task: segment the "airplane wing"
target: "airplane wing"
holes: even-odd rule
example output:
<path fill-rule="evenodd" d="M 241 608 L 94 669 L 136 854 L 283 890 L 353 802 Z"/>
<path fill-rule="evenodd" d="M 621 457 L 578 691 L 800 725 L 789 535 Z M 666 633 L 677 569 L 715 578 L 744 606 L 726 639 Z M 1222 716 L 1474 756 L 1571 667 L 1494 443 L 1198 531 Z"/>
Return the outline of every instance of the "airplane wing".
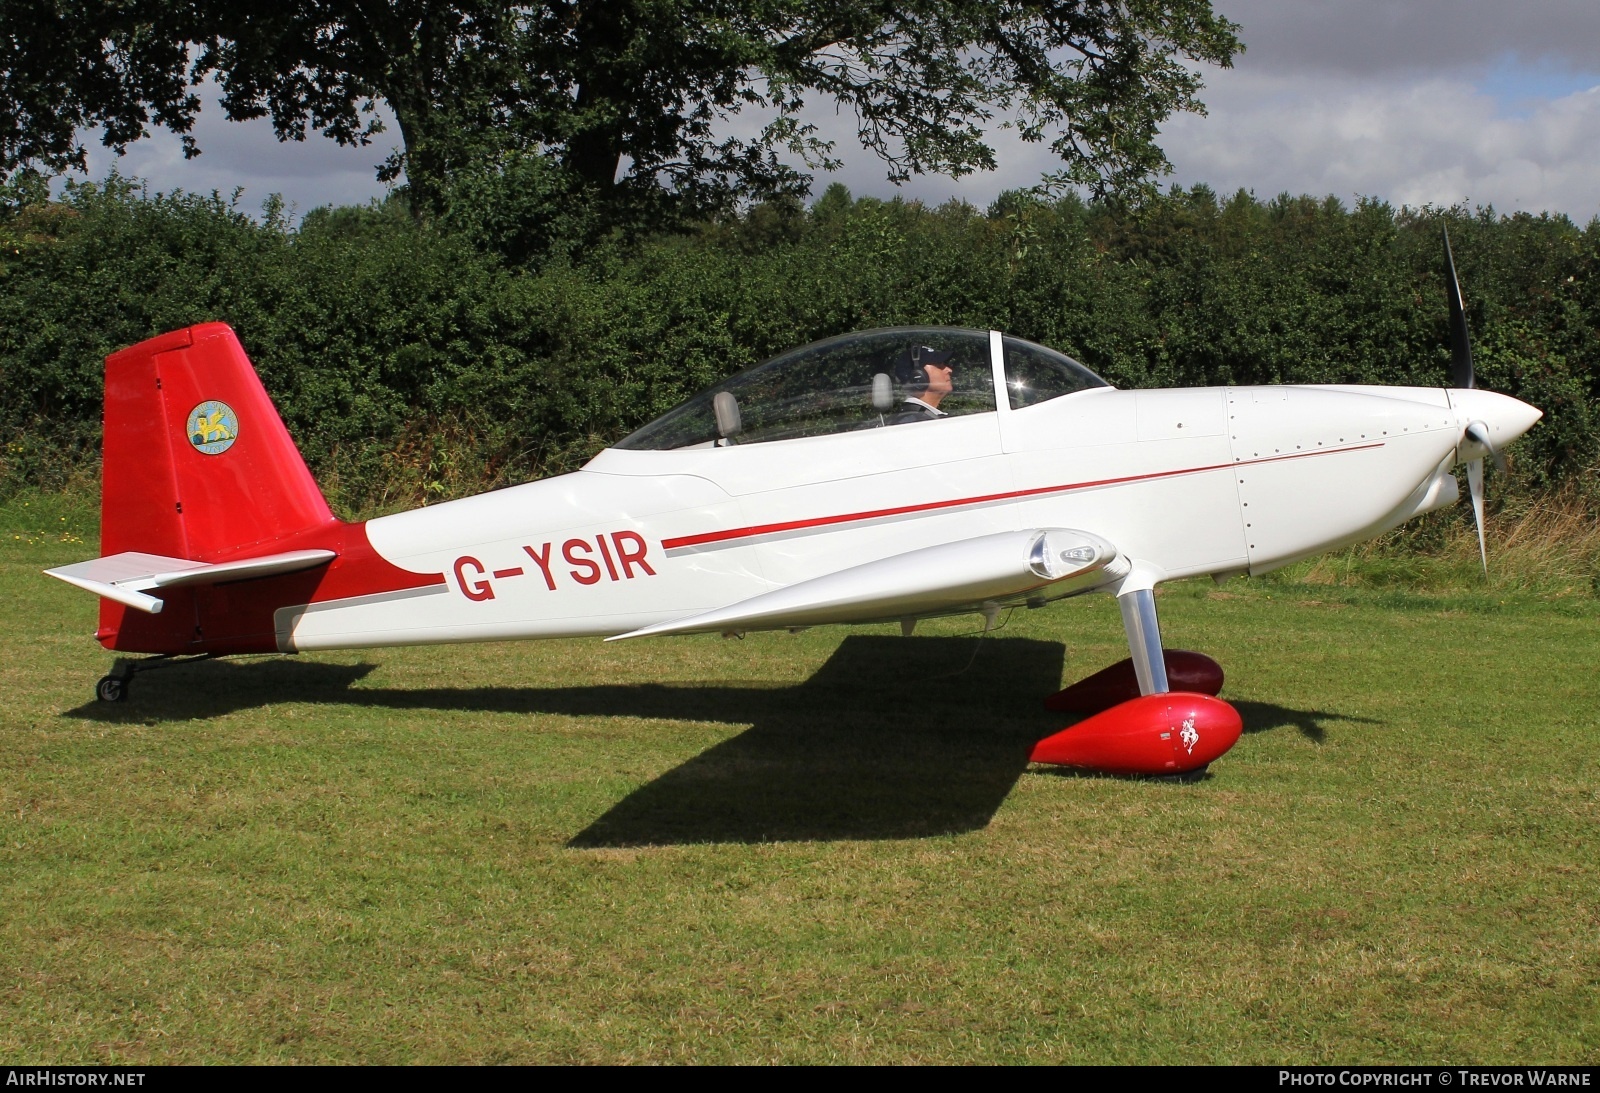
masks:
<path fill-rule="evenodd" d="M 293 551 L 222 563 L 209 564 L 185 559 L 135 552 L 126 552 L 44 571 L 50 575 L 114 601 L 151 614 L 161 613 L 164 600 L 147 594 L 150 590 L 197 583 L 214 583 L 295 572 L 325 564 L 336 556 L 335 551 L 322 549 Z"/>
<path fill-rule="evenodd" d="M 892 620 L 977 607 L 984 603 L 1018 599 L 1045 588 L 1052 597 L 1098 585 L 1128 567 L 1112 544 L 1087 532 L 1070 529 L 1033 529 L 995 534 L 928 547 L 846 569 L 769 592 L 724 607 L 635 630 L 606 640 L 684 633 L 796 627 L 822 624 Z"/>

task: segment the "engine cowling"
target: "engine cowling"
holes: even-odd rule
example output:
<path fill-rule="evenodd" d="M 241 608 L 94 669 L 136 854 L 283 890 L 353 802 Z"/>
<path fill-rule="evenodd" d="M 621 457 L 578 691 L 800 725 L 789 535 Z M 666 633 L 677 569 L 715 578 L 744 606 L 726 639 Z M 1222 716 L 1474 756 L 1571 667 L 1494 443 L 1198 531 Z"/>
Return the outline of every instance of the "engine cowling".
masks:
<path fill-rule="evenodd" d="M 1239 740 L 1243 719 L 1231 705 L 1210 695 L 1190 692 L 1170 692 L 1144 696 L 1125 701 L 1040 741 L 1029 756 L 1032 762 L 1068 766 L 1117 775 L 1174 775 L 1199 770 L 1225 753 Z"/>

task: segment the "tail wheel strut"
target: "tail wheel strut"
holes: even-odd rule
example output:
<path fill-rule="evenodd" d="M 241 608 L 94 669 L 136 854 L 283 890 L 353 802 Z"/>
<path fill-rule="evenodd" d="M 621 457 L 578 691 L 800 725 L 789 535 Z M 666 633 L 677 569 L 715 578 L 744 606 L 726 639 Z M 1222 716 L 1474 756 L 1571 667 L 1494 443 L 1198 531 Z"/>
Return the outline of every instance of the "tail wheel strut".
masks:
<path fill-rule="evenodd" d="M 115 663 L 110 673 L 97 681 L 95 689 L 95 699 L 102 703 L 119 703 L 127 699 L 133 676 L 138 673 L 176 664 L 215 659 L 217 655 L 208 653 L 184 656 L 173 654 L 158 655 L 138 660 L 119 658 Z"/>

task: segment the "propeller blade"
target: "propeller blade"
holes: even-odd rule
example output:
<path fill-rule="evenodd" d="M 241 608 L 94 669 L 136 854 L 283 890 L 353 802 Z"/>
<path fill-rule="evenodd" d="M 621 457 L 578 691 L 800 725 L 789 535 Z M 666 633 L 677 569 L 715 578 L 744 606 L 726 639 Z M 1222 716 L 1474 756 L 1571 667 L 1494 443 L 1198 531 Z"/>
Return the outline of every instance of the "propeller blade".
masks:
<path fill-rule="evenodd" d="M 1450 325 L 1452 360 L 1451 365 L 1451 386 L 1460 389 L 1470 389 L 1474 387 L 1474 373 L 1469 335 L 1464 309 L 1464 305 L 1446 227 L 1444 233 L 1447 281 L 1446 289 L 1450 312 Z"/>
<path fill-rule="evenodd" d="M 1480 556 L 1485 576 L 1487 577 L 1487 560 L 1484 529 L 1484 507 L 1483 464 L 1482 459 L 1474 459 L 1467 464 L 1467 470 L 1471 499 L 1480 551 Z"/>
<path fill-rule="evenodd" d="M 1489 436 L 1487 427 L 1483 421 L 1474 421 L 1469 424 L 1464 432 L 1466 437 L 1482 447 L 1487 453 L 1498 473 L 1505 474 L 1507 470 L 1507 463 L 1504 454 L 1495 447 Z"/>

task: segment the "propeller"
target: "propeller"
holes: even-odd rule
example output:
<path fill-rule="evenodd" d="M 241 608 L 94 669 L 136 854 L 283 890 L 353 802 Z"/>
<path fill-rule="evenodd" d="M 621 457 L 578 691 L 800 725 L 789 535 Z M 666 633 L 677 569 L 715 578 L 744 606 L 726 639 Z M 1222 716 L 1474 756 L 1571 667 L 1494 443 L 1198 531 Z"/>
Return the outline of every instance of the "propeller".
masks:
<path fill-rule="evenodd" d="M 1473 389 L 1474 373 L 1469 335 L 1464 306 L 1449 239 L 1447 226 L 1443 231 L 1447 274 L 1446 292 L 1450 310 L 1451 360 L 1451 386 L 1458 389 Z M 1482 567 L 1487 577 L 1487 556 L 1484 530 L 1485 516 L 1484 509 L 1483 454 L 1479 455 L 1467 462 L 1467 474 Z M 1503 474 L 1506 468 L 1504 455 L 1493 446 L 1486 423 L 1474 420 L 1467 426 L 1463 439 L 1470 442 L 1491 458 L 1497 470 Z"/>
<path fill-rule="evenodd" d="M 1481 458 L 1470 461 L 1467 465 L 1467 473 L 1478 543 L 1480 548 L 1480 559 L 1485 577 L 1487 577 L 1487 559 L 1484 528 L 1485 515 L 1484 510 L 1483 467 Z"/>
<path fill-rule="evenodd" d="M 1502 474 L 1506 473 L 1507 467 L 1507 462 L 1503 453 L 1496 449 L 1490 438 L 1487 425 L 1482 421 L 1472 421 L 1465 430 L 1465 438 L 1482 447 L 1495 466 L 1496 470 Z"/>
<path fill-rule="evenodd" d="M 1447 280 L 1446 290 L 1450 311 L 1450 327 L 1452 356 L 1451 369 L 1451 386 L 1460 389 L 1472 389 L 1475 385 L 1470 341 L 1462 296 L 1457 276 L 1448 234 L 1447 226 L 1444 233 Z"/>

